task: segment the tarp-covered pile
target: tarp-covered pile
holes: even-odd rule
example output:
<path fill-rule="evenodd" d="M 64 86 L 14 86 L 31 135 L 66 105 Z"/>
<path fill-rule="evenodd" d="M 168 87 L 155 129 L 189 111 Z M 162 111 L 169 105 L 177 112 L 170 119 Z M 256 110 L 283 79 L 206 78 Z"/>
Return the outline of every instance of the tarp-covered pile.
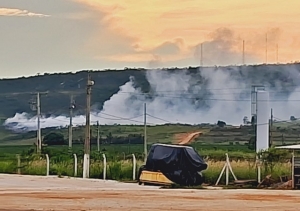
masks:
<path fill-rule="evenodd" d="M 168 179 L 180 185 L 192 186 L 199 185 L 203 184 L 203 178 L 200 172 L 207 169 L 207 165 L 197 152 L 191 147 L 187 146 L 170 145 L 160 144 L 154 144 L 150 149 L 146 164 L 143 168 L 145 170 L 158 172 L 159 171 L 165 175 Z"/>

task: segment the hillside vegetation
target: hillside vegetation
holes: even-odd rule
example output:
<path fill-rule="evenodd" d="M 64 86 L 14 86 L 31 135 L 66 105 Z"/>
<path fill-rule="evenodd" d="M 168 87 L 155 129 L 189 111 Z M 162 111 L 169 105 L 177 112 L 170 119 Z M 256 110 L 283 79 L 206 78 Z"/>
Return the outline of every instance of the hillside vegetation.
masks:
<path fill-rule="evenodd" d="M 229 75 L 234 80 L 246 84 L 250 88 L 252 84 L 263 84 L 272 87 L 280 88 L 280 92 L 284 94 L 288 94 L 294 91 L 297 87 L 300 81 L 299 77 L 300 68 L 300 64 L 287 64 L 285 65 L 265 65 L 243 66 L 234 66 L 210 68 L 206 68 L 190 67 L 186 69 L 179 69 L 179 68 L 156 70 L 135 69 L 90 71 L 91 76 L 95 83 L 92 90 L 92 102 L 93 108 L 101 109 L 105 101 L 109 100 L 112 95 L 118 92 L 120 87 L 129 81 L 129 77 L 134 77 L 134 86 L 140 88 L 143 93 L 148 93 L 148 98 L 155 94 L 151 89 L 150 83 L 147 79 L 147 71 L 164 71 L 165 75 L 182 74 L 191 75 L 193 79 L 189 85 L 192 87 L 200 85 L 201 91 L 209 93 L 199 93 L 195 90 L 191 90 L 192 96 L 196 96 L 195 103 L 200 101 L 199 106 L 205 106 L 205 102 L 200 98 L 209 94 L 210 89 L 205 89 L 208 81 L 199 74 L 206 69 L 212 71 L 217 69 Z M 0 114 L 2 123 L 6 118 L 14 116 L 17 113 L 25 112 L 34 115 L 36 111 L 32 111 L 29 103 L 36 98 L 35 92 L 48 92 L 48 95 L 41 95 L 42 113 L 45 115 L 68 115 L 70 102 L 70 96 L 73 95 L 76 101 L 75 115 L 84 114 L 86 101 L 86 83 L 88 71 L 81 71 L 76 73 L 67 73 L 47 74 L 25 78 L 25 77 L 14 79 L 4 79 L 0 80 L 1 99 L 0 100 Z M 207 129 L 206 126 L 198 126 L 202 123 L 199 119 L 199 125 L 175 125 L 155 126 L 149 127 L 148 136 L 149 143 L 158 142 L 171 143 L 175 134 L 203 130 L 209 131 L 199 137 L 199 141 L 216 144 L 247 144 L 252 137 L 254 133 L 251 127 L 237 128 L 215 128 L 215 124 Z M 139 126 L 110 126 L 101 126 L 101 137 L 107 137 L 111 135 L 121 143 L 127 142 L 130 138 L 136 141 L 143 138 L 143 127 Z M 272 127 L 274 141 L 278 143 L 290 142 L 291 143 L 297 143 L 299 138 L 299 133 L 297 124 L 287 128 L 279 123 Z M 31 144 L 35 142 L 36 136 L 36 131 L 20 134 L 14 134 L 1 126 L 0 129 L 0 140 L 1 144 Z M 74 128 L 74 142 L 79 144 L 83 142 L 84 138 L 84 127 Z M 68 132 L 67 128 L 63 128 L 58 132 L 63 134 L 65 139 L 67 139 Z M 49 134 L 55 128 L 47 128 L 42 131 L 43 136 Z M 96 127 L 92 127 L 92 141 L 96 140 Z M 168 80 L 168 76 L 166 78 L 162 80 Z"/>
<path fill-rule="evenodd" d="M 42 112 L 45 114 L 54 114 L 56 115 L 68 113 L 70 101 L 70 95 L 73 94 L 77 104 L 81 105 L 85 105 L 86 94 L 85 87 L 86 89 L 87 71 L 81 71 L 76 73 L 67 73 L 47 74 L 25 78 L 25 77 L 14 79 L 1 79 L 0 82 L 1 97 L 0 102 L 0 116 L 3 118 L 14 116 L 17 112 L 33 113 L 30 107 L 29 102 L 36 99 L 35 92 L 48 92 L 48 95 L 42 95 Z M 98 106 L 98 110 L 102 108 L 104 102 L 109 99 L 114 94 L 119 91 L 119 87 L 129 81 L 132 75 L 135 79 L 135 86 L 140 87 L 143 92 L 147 92 L 150 90 L 149 83 L 146 78 L 146 70 L 142 69 L 126 69 L 124 70 L 113 70 L 91 71 L 91 76 L 95 83 L 92 92 L 92 104 Z M 277 86 L 279 81 L 281 87 L 285 90 L 290 91 L 295 88 L 296 83 L 298 79 L 294 75 L 287 72 L 287 69 L 299 72 L 300 68 L 300 64 L 288 64 L 284 65 L 266 65 L 220 67 L 221 70 L 231 73 L 234 79 L 238 74 L 247 84 L 262 82 L 271 86 Z M 199 68 L 195 67 L 189 67 L 186 72 L 196 77 L 197 83 L 205 85 L 205 81 L 201 80 L 201 76 L 199 76 Z M 186 70 L 176 68 L 174 69 L 164 69 L 159 71 L 165 71 L 169 73 L 181 72 Z M 83 108 L 76 108 L 76 113 L 83 113 Z M 156 70 L 147 70 L 150 71 L 158 71 Z"/>

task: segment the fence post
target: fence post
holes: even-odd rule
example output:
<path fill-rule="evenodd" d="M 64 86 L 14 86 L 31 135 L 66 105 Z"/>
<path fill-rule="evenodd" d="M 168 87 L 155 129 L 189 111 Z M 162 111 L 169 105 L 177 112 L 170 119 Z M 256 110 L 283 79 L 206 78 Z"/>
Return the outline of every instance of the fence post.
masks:
<path fill-rule="evenodd" d="M 90 162 L 90 158 L 89 154 L 84 154 L 83 163 L 83 178 L 89 178 L 89 177 L 90 173 L 89 175 Z"/>
<path fill-rule="evenodd" d="M 103 154 L 103 180 L 106 180 L 106 166 L 107 168 L 106 158 L 105 154 Z"/>
<path fill-rule="evenodd" d="M 46 176 L 49 176 L 49 172 L 50 162 L 48 154 L 46 154 L 47 170 L 46 168 Z"/>
<path fill-rule="evenodd" d="M 21 161 L 20 154 L 17 154 L 17 162 L 18 162 L 17 166 L 18 170 L 17 169 L 18 174 L 21 174 Z"/>
<path fill-rule="evenodd" d="M 73 154 L 74 158 L 74 177 L 78 176 L 77 175 L 77 164 L 78 166 L 77 161 L 77 155 L 75 154 Z"/>
<path fill-rule="evenodd" d="M 226 166 L 226 187 L 229 183 L 229 167 L 230 163 L 229 158 L 227 152 L 226 154 L 226 161 L 227 165 Z"/>
<path fill-rule="evenodd" d="M 136 158 L 134 154 L 132 154 L 133 158 L 133 179 L 135 182 L 136 178 Z"/>
<path fill-rule="evenodd" d="M 123 159 L 125 160 L 126 159 L 126 155 L 125 152 L 121 152 L 123 153 Z"/>
<path fill-rule="evenodd" d="M 83 161 L 83 178 L 86 178 L 86 154 L 84 154 Z"/>
<path fill-rule="evenodd" d="M 256 161 L 257 173 L 257 177 L 258 183 L 261 183 L 261 165 L 260 156 L 256 156 Z"/>

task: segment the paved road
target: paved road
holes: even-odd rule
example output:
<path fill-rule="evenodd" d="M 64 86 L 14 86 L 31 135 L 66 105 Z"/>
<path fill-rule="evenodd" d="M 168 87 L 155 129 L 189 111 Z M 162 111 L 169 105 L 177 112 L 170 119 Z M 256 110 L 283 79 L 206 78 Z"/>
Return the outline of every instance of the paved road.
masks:
<path fill-rule="evenodd" d="M 0 211 L 9 211 L 49 210 L 58 211 L 77 210 L 104 211 L 108 210 L 112 211 L 123 210 L 121 211 L 138 210 L 165 210 L 216 211 L 233 211 L 237 210 L 250 211 L 258 210 L 271 211 L 292 211 L 300 209 L 300 191 L 278 190 L 199 190 L 159 189 L 158 187 L 144 186 L 140 186 L 136 184 L 121 183 L 114 181 L 108 181 L 88 179 L 63 178 L 53 177 L 27 176 L 11 175 L 0 175 Z"/>

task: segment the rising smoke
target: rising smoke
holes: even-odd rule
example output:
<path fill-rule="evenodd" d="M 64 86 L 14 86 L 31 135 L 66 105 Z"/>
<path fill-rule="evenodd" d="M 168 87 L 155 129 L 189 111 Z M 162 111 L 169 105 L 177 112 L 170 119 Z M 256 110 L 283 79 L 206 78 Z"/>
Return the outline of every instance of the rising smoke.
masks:
<path fill-rule="evenodd" d="M 300 112 L 297 100 L 300 100 L 300 87 L 298 87 L 300 81 L 299 72 L 295 66 L 291 65 L 281 65 L 267 66 L 263 65 L 261 66 L 252 66 L 212 68 L 204 68 L 196 71 L 182 70 L 167 71 L 165 70 L 150 70 L 146 72 L 146 78 L 150 85 L 150 92 L 146 94 L 141 91 L 136 85 L 135 79 L 131 77 L 128 82 L 121 86 L 118 92 L 105 102 L 101 111 L 94 110 L 91 115 L 91 120 L 94 124 L 98 119 L 101 124 L 143 124 L 143 116 L 144 102 L 147 106 L 147 122 L 151 124 L 180 123 L 192 124 L 209 123 L 215 123 L 219 120 L 225 121 L 227 124 L 238 125 L 243 124 L 243 117 L 246 116 L 250 117 L 251 111 L 250 92 L 252 84 L 262 84 L 266 86 L 270 93 L 270 105 L 274 112 L 274 116 L 280 119 L 288 120 L 291 115 L 300 117 Z M 35 117 L 31 118 L 25 112 L 8 119 L 3 124 L 13 130 L 36 130 L 37 121 Z M 69 118 L 65 116 L 53 116 L 48 118 L 42 117 L 41 122 L 41 128 L 52 127 L 66 127 L 69 123 Z M 85 125 L 85 115 L 73 117 L 73 126 Z"/>

